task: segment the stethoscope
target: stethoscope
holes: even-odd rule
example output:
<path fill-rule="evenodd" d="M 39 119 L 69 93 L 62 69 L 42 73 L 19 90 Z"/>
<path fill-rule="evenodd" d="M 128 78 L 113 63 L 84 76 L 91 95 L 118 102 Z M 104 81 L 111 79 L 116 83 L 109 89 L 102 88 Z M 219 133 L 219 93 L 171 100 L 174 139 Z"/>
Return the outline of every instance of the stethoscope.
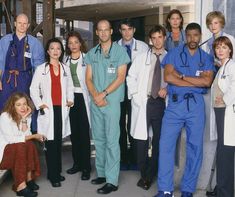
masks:
<path fill-rule="evenodd" d="M 109 49 L 108 54 L 104 54 L 105 59 L 110 59 L 111 55 L 110 54 L 112 49 L 113 43 L 112 41 L 111 44 L 111 45 Z M 102 49 L 101 44 L 99 44 L 95 51 L 95 55 L 97 52 L 98 51 L 99 51 L 101 55 L 101 51 Z"/>
<path fill-rule="evenodd" d="M 50 65 L 48 62 L 45 64 L 44 71 L 42 74 L 43 75 L 47 75 L 48 74 L 50 70 L 49 65 Z M 62 66 L 63 72 L 63 76 L 66 77 L 68 76 L 66 71 L 65 70 L 64 66 L 62 65 L 64 64 L 59 64 Z M 48 66 L 48 71 L 47 69 Z"/>
<path fill-rule="evenodd" d="M 221 77 L 221 79 L 225 79 L 226 78 L 225 71 L 226 67 L 230 60 L 230 57 L 225 64 L 223 70 Z"/>
<path fill-rule="evenodd" d="M 82 52 L 81 51 L 82 61 L 82 67 L 85 67 L 86 65 L 84 60 L 84 56 Z M 73 63 L 71 62 L 72 60 L 71 56 L 68 56 L 65 62 L 67 63 L 69 61 L 70 64 Z M 78 59 L 80 59 L 79 57 Z M 78 63 L 78 62 L 77 61 L 77 63 Z"/>
<path fill-rule="evenodd" d="M 16 56 L 17 55 L 17 51 L 16 47 L 17 47 L 14 41 L 14 36 L 15 38 L 16 34 L 13 35 L 13 40 L 10 41 L 11 55 L 12 56 Z M 30 51 L 30 47 L 28 41 L 28 36 L 27 33 L 24 41 L 24 51 L 28 50 L 27 51 L 28 53 Z"/>
<path fill-rule="evenodd" d="M 137 51 L 138 50 L 137 47 L 137 42 L 136 40 L 134 44 L 135 46 L 133 50 L 133 51 Z"/>
<path fill-rule="evenodd" d="M 151 63 L 150 64 L 151 60 L 152 47 L 149 47 L 148 52 L 147 50 L 147 55 L 145 61 L 145 65 L 150 65 Z"/>
<path fill-rule="evenodd" d="M 187 63 L 188 59 L 187 54 L 185 51 L 186 44 L 184 44 L 182 51 L 180 54 L 180 57 L 182 64 L 180 67 L 189 67 L 189 65 Z M 200 61 L 199 66 L 200 67 L 204 66 L 204 62 L 203 64 L 202 59 L 201 49 L 199 48 L 198 47 L 199 53 L 199 57 Z"/>
<path fill-rule="evenodd" d="M 171 43 L 173 41 L 172 32 L 169 32 L 169 36 L 167 38 L 167 43 L 168 41 L 169 39 Z M 180 31 L 181 39 L 184 43 L 185 40 L 184 39 L 183 33 L 184 32 Z"/>

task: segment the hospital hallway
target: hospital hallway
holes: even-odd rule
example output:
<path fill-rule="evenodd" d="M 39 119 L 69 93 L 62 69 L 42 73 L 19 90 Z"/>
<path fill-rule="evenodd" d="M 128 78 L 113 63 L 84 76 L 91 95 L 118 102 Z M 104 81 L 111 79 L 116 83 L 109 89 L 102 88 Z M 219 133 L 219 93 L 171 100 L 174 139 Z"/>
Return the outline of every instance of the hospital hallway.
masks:
<path fill-rule="evenodd" d="M 36 182 L 40 187 L 38 194 L 39 197 L 101 197 L 102 195 L 96 193 L 96 189 L 102 186 L 102 185 L 95 186 L 90 183 L 90 180 L 96 177 L 95 169 L 94 164 L 94 156 L 92 156 L 92 168 L 91 179 L 88 181 L 81 181 L 80 176 L 81 176 L 81 172 L 71 175 L 67 174 L 66 170 L 72 166 L 71 147 L 70 145 L 63 145 L 63 167 L 62 174 L 66 179 L 63 183 L 61 181 L 62 187 L 57 188 L 53 188 L 49 182 L 46 177 L 46 167 L 44 155 L 42 151 L 40 151 L 41 171 L 41 175 Z M 109 194 L 104 196 L 117 197 L 153 197 L 156 193 L 156 182 L 153 183 L 150 189 L 146 191 L 136 186 L 136 184 L 139 178 L 139 171 L 121 171 L 119 179 L 119 187 L 118 191 Z M 13 182 L 10 172 L 0 185 L 0 197 L 12 197 L 16 196 L 14 192 L 11 189 Z M 205 197 L 206 192 L 202 190 L 198 190 L 193 197 Z M 180 197 L 180 192 L 176 191 L 174 194 L 174 197 Z M 42 149 L 42 147 L 39 148 Z"/>

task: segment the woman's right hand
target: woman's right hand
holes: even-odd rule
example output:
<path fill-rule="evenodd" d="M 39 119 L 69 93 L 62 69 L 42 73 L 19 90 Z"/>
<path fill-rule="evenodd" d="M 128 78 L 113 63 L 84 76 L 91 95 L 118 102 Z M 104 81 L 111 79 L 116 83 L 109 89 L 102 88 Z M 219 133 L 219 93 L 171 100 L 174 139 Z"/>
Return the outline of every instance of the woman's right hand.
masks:
<path fill-rule="evenodd" d="M 49 107 L 45 104 L 42 105 L 38 107 L 41 109 L 44 109 Z"/>
<path fill-rule="evenodd" d="M 34 137 L 32 138 L 41 142 L 45 141 L 46 139 L 46 137 L 44 135 L 40 134 L 33 134 L 32 136 Z"/>

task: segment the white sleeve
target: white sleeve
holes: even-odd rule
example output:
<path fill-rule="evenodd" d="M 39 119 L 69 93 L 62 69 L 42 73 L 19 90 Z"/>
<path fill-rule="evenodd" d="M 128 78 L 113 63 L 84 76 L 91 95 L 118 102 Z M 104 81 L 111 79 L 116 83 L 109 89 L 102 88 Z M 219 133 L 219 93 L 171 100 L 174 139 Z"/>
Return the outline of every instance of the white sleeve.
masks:
<path fill-rule="evenodd" d="M 226 92 L 224 92 L 224 94 L 223 99 L 226 105 L 228 105 L 235 104 L 235 64 L 234 64 L 230 66 L 229 69 L 229 77 L 228 75 L 229 81 L 229 86 Z"/>
<path fill-rule="evenodd" d="M 25 137 L 27 133 L 28 132 L 23 132 L 19 130 L 17 126 L 9 116 L 6 112 L 4 113 L 2 113 L 0 117 L 0 134 L 2 139 L 3 137 L 7 144 L 19 143 L 20 142 L 25 142 Z"/>

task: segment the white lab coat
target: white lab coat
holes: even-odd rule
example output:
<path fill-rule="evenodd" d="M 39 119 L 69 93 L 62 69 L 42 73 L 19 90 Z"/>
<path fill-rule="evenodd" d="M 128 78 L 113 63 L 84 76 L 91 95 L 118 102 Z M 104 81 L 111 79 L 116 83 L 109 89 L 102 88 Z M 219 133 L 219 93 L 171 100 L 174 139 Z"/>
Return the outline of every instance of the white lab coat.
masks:
<path fill-rule="evenodd" d="M 146 109 L 148 97 L 147 96 L 148 86 L 149 74 L 151 66 L 151 50 L 148 50 L 147 52 L 139 54 L 133 61 L 127 76 L 128 96 L 130 100 L 131 98 L 132 109 L 131 118 L 132 116 L 131 123 L 131 129 L 130 133 L 133 138 L 136 139 L 143 140 L 147 140 L 147 135 L 148 131 L 147 130 L 146 113 Z M 162 82 L 161 87 L 166 87 L 166 83 Z M 162 68 L 162 77 L 164 72 Z"/>
<path fill-rule="evenodd" d="M 89 124 L 90 125 L 91 125 L 90 120 L 90 97 L 85 81 L 86 70 L 87 68 L 86 64 L 83 64 L 83 59 L 85 56 L 85 55 L 83 52 L 82 55 L 80 55 L 81 60 L 82 64 L 80 64 L 77 66 L 77 70 L 76 70 L 79 81 L 82 91 L 82 92 L 84 99 L 87 113 Z M 67 66 L 70 66 L 70 61 L 71 57 L 68 57 L 66 61 Z"/>
<path fill-rule="evenodd" d="M 28 129 L 25 131 L 21 131 L 19 128 L 22 128 L 22 124 L 21 122 L 18 128 L 17 123 L 11 118 L 11 117 L 7 112 L 3 112 L 0 116 L 0 163 L 1 163 L 3 156 L 5 148 L 8 144 L 11 144 L 25 142 L 26 135 L 27 136 L 32 135 L 31 130 L 30 132 L 31 117 L 28 117 L 27 119 L 27 123 Z"/>
<path fill-rule="evenodd" d="M 54 140 L 54 122 L 53 107 L 51 95 L 51 78 L 49 65 L 45 66 L 45 63 L 39 66 L 38 66 L 34 74 L 30 88 L 30 95 L 37 110 L 41 105 L 45 104 L 49 107 L 44 109 L 45 113 L 44 115 L 38 114 L 37 122 L 38 126 L 38 133 L 45 135 L 48 140 Z M 62 100 L 61 111 L 62 109 L 62 136 L 63 138 L 71 134 L 70 124 L 69 117 L 69 107 L 66 106 L 68 100 L 69 101 L 74 102 L 74 96 L 73 91 L 74 89 L 72 80 L 70 70 L 68 66 L 60 63 L 61 88 Z M 66 76 L 64 75 L 66 72 Z"/>
<path fill-rule="evenodd" d="M 132 63 L 133 61 L 138 54 L 145 52 L 149 49 L 149 47 L 145 42 L 138 40 L 137 41 L 134 37 L 133 40 L 133 44 L 131 50 L 131 55 Z M 121 38 L 118 42 L 118 44 L 122 46 L 122 40 Z"/>
<path fill-rule="evenodd" d="M 224 94 L 223 99 L 225 103 L 226 107 L 225 111 L 224 128 L 224 144 L 227 145 L 231 146 L 235 146 L 235 123 L 234 125 L 235 119 L 235 68 L 235 62 L 231 59 L 226 66 L 224 65 L 220 68 L 217 74 L 218 76 L 218 85 L 221 90 Z M 212 96 L 211 97 L 211 103 L 210 124 L 210 139 L 212 140 L 216 140 L 217 138 L 217 133 L 215 117 L 214 110 L 212 104 Z M 213 91 L 213 85 L 212 83 L 212 87 L 211 90 Z M 212 91 L 211 95 L 214 95 Z M 221 76 L 225 76 L 224 78 Z M 224 70 L 224 75 L 223 73 Z"/>
<path fill-rule="evenodd" d="M 228 37 L 232 44 L 234 50 L 235 48 L 235 38 L 231 35 L 224 32 L 223 31 L 221 36 L 224 36 Z M 210 54 L 210 50 L 209 43 L 212 43 L 214 39 L 212 36 L 209 40 L 207 40 L 206 48 L 205 51 Z M 235 53 L 233 53 L 233 59 L 235 59 Z"/>

